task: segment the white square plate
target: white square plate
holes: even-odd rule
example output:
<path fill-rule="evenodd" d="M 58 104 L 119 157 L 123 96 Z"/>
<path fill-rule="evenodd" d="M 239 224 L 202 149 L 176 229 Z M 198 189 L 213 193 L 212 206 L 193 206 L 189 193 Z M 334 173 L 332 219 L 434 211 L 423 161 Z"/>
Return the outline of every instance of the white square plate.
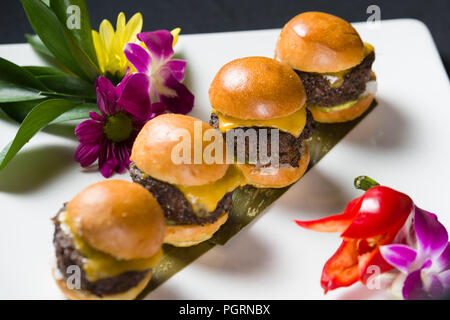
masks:
<path fill-rule="evenodd" d="M 353 178 L 364 173 L 379 181 L 409 194 L 419 206 L 438 214 L 442 223 L 450 228 L 450 186 L 447 182 L 450 177 L 450 147 L 450 88 L 448 79 L 431 36 L 425 25 L 415 20 L 390 20 L 382 22 L 378 29 L 370 29 L 363 23 L 354 24 L 363 39 L 376 47 L 376 60 L 374 66 L 379 85 L 377 98 L 378 106 L 312 169 L 295 185 L 249 226 L 223 246 L 217 246 L 148 295 L 149 299 L 364 299 L 389 298 L 388 294 L 378 290 L 369 290 L 359 285 L 324 295 L 319 282 L 323 265 L 339 246 L 340 238 L 334 234 L 321 234 L 301 229 L 293 223 L 293 219 L 312 219 L 340 212 L 348 201 L 361 193 L 352 187 Z M 51 278 L 50 265 L 54 254 L 52 243 L 53 227 L 50 220 L 64 203 L 85 187 L 103 178 L 98 172 L 82 170 L 73 158 L 77 142 L 73 132 L 73 125 L 63 125 L 40 132 L 0 174 L 0 299 L 53 299 L 62 297 Z M 197 100 L 192 115 L 207 121 L 209 117 L 208 87 L 214 75 L 223 64 L 235 58 L 254 55 L 273 56 L 275 43 L 279 30 L 256 31 L 191 35 L 182 35 L 175 51 L 188 61 L 187 81 Z M 44 64 L 27 44 L 0 45 L 0 56 L 22 65 Z M 0 122 L 0 147 L 12 140 L 18 125 L 3 118 Z M 129 180 L 128 175 L 114 177 Z"/>

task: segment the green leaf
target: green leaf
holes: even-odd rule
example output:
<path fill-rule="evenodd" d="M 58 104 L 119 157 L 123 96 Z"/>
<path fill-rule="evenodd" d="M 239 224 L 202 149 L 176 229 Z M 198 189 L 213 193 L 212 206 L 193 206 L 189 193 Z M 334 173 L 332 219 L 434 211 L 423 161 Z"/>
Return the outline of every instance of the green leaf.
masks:
<path fill-rule="evenodd" d="M 47 90 L 44 84 L 33 76 L 29 71 L 13 63 L 2 58 L 0 58 L 0 103 L 33 100 L 41 98 L 40 90 Z"/>
<path fill-rule="evenodd" d="M 1 163 L 0 164 L 3 164 L 4 159 L 6 158 L 7 154 L 13 143 L 13 141 L 9 142 L 0 152 L 0 159 Z"/>
<path fill-rule="evenodd" d="M 0 111 L 2 112 L 10 118 L 20 123 L 24 120 L 30 111 L 38 104 L 48 99 L 49 98 L 37 100 L 5 103 L 0 104 Z M 97 105 L 93 103 L 85 103 L 71 109 L 60 116 L 50 124 L 58 123 L 66 121 L 84 119 L 89 118 L 89 113 L 92 111 L 98 111 Z"/>
<path fill-rule="evenodd" d="M 0 81 L 7 83 L 13 84 L 19 87 L 40 90 L 45 90 L 47 89 L 43 83 L 34 77 L 34 75 L 27 70 L 7 60 L 0 58 Z"/>
<path fill-rule="evenodd" d="M 56 68 L 45 66 L 25 66 L 21 67 L 24 68 L 35 76 L 55 75 L 66 75 L 63 71 Z"/>
<path fill-rule="evenodd" d="M 20 123 L 24 120 L 29 112 L 38 104 L 42 102 L 47 99 L 39 99 L 39 100 L 12 102 L 4 103 L 0 104 L 0 109 L 12 119 Z"/>
<path fill-rule="evenodd" d="M 42 54 L 46 55 L 50 57 L 55 58 L 54 56 L 45 45 L 42 41 L 37 35 L 25 34 L 25 37 L 28 43 L 32 46 L 34 50 Z"/>
<path fill-rule="evenodd" d="M 78 106 L 71 109 L 60 116 L 50 123 L 51 124 L 59 123 L 69 121 L 76 120 L 85 119 L 89 118 L 89 113 L 93 111 L 98 111 L 98 108 L 96 104 L 83 104 Z"/>
<path fill-rule="evenodd" d="M 48 49 L 43 43 L 37 35 L 25 34 L 25 36 L 28 42 L 31 46 L 37 53 L 41 54 L 44 59 L 46 60 L 47 64 L 54 66 L 66 73 L 75 75 L 75 73 L 74 73 L 67 68 L 67 66 L 63 65 L 62 62 L 58 61 L 55 57 Z"/>
<path fill-rule="evenodd" d="M 44 83 L 49 89 L 55 92 L 83 98 L 96 100 L 96 94 L 95 89 L 93 84 L 82 79 L 66 75 L 44 75 L 42 76 L 38 76 L 38 79 Z"/>
<path fill-rule="evenodd" d="M 0 103 L 9 102 L 13 102 L 35 100 L 43 98 L 43 93 L 49 89 L 45 85 L 26 68 L 21 67 L 7 60 L 0 58 Z"/>
<path fill-rule="evenodd" d="M 0 170 L 4 168 L 26 143 L 38 132 L 51 122 L 66 112 L 81 104 L 80 102 L 58 99 L 53 99 L 42 102 L 32 109 L 21 125 L 13 141 L 5 147 L 0 153 Z"/>
<path fill-rule="evenodd" d="M 40 92 L 40 91 L 32 89 L 25 88 L 17 85 L 13 83 L 0 80 L 0 103 L 9 102 L 13 102 L 33 100 L 39 99 L 43 97 Z"/>
<path fill-rule="evenodd" d="M 73 72 L 83 78 L 89 79 L 82 69 L 78 64 L 77 60 L 73 56 L 70 48 L 67 43 L 64 28 L 55 14 L 48 6 L 39 0 L 21 0 L 28 18 L 34 30 L 45 46 L 53 55 L 57 60 Z"/>
<path fill-rule="evenodd" d="M 79 46 L 87 55 L 94 64 L 98 67 L 96 54 L 92 37 L 92 30 L 87 7 L 85 0 L 50 0 L 50 7 L 57 16 L 62 24 L 65 25 L 70 33 L 76 41 Z M 78 26 L 76 22 L 80 22 Z"/>
<path fill-rule="evenodd" d="M 35 100 L 48 96 L 61 96 L 82 98 L 89 99 L 95 99 L 95 92 L 93 84 L 81 79 L 67 75 L 56 69 L 48 67 L 21 67 L 0 57 L 0 103 L 9 102 L 13 102 Z M 34 76 L 33 73 L 40 74 L 45 74 L 40 76 Z"/>
<path fill-rule="evenodd" d="M 67 29 L 64 29 L 64 34 L 66 38 L 67 43 L 75 59 L 80 67 L 87 76 L 88 80 L 94 81 L 100 74 L 99 68 L 83 50 L 79 46 L 73 37 Z"/>

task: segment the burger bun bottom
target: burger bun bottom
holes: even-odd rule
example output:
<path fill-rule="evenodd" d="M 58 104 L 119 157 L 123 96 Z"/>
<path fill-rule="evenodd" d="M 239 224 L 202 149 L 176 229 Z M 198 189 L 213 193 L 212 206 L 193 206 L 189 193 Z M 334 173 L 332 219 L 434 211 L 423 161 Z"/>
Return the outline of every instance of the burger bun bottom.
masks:
<path fill-rule="evenodd" d="M 166 226 L 166 232 L 164 240 L 164 243 L 172 245 L 178 247 L 187 247 L 196 245 L 211 238 L 215 232 L 219 230 L 222 225 L 227 221 L 228 217 L 228 213 L 223 213 L 214 223 L 210 223 L 202 225 L 182 225 Z"/>
<path fill-rule="evenodd" d="M 334 123 L 351 121 L 361 116 L 370 106 L 374 98 L 374 94 L 368 94 L 352 106 L 346 109 L 328 112 L 319 110 L 315 108 L 307 108 L 312 114 L 315 121 L 323 123 Z"/>
<path fill-rule="evenodd" d="M 73 300 L 132 300 L 136 298 L 145 288 L 149 282 L 152 275 L 151 270 L 147 275 L 138 285 L 124 292 L 112 294 L 104 295 L 100 297 L 86 290 L 70 289 L 67 285 L 67 281 L 63 278 L 58 280 L 55 276 L 55 269 L 52 270 L 52 275 L 57 285 L 62 292 L 68 299 Z"/>
<path fill-rule="evenodd" d="M 299 160 L 298 167 L 278 168 L 264 167 L 258 168 L 250 164 L 238 164 L 242 172 L 246 179 L 248 184 L 252 185 L 257 188 L 281 188 L 292 184 L 299 180 L 304 174 L 308 167 L 310 159 L 310 154 L 306 142 L 303 142 L 305 150 L 305 152 Z"/>

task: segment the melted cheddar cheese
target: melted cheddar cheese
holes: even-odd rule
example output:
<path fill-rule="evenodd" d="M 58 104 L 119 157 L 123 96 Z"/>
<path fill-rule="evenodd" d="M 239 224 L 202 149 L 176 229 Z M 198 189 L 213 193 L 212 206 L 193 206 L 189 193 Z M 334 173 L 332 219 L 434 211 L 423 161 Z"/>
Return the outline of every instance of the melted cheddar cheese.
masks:
<path fill-rule="evenodd" d="M 364 53 L 364 57 L 365 57 L 374 51 L 374 47 L 371 44 L 364 42 L 365 51 Z"/>
<path fill-rule="evenodd" d="M 343 83 L 345 79 L 345 75 L 346 75 L 351 72 L 352 68 L 344 70 L 337 72 L 327 73 L 323 73 L 320 75 L 324 76 L 327 81 L 328 86 L 335 88 L 340 87 Z M 364 58 L 374 51 L 374 47 L 370 44 L 368 43 L 364 43 Z"/>
<path fill-rule="evenodd" d="M 151 257 L 147 258 L 128 260 L 119 260 L 108 254 L 95 249 L 88 244 L 72 231 L 68 218 L 67 212 L 63 212 L 59 215 L 58 219 L 64 232 L 65 232 L 71 236 L 76 249 L 81 252 L 84 258 L 83 266 L 87 279 L 92 282 L 105 278 L 117 276 L 128 271 L 142 271 L 147 270 L 156 265 L 162 256 L 162 251 L 161 249 Z"/>
<path fill-rule="evenodd" d="M 302 108 L 290 115 L 284 117 L 266 120 L 246 120 L 240 119 L 230 116 L 223 114 L 213 109 L 213 113 L 217 114 L 219 121 L 219 130 L 223 133 L 229 130 L 241 127 L 267 127 L 276 128 L 282 131 L 287 132 L 296 137 L 300 136 L 306 124 L 306 108 Z"/>
<path fill-rule="evenodd" d="M 210 184 L 195 186 L 185 186 L 177 185 L 178 189 L 182 192 L 191 205 L 193 209 L 197 214 L 204 210 L 211 212 L 215 210 L 218 202 L 222 199 L 225 194 L 232 191 L 240 186 L 245 185 L 245 179 L 240 170 L 234 165 L 231 164 L 225 175 L 220 179 Z"/>

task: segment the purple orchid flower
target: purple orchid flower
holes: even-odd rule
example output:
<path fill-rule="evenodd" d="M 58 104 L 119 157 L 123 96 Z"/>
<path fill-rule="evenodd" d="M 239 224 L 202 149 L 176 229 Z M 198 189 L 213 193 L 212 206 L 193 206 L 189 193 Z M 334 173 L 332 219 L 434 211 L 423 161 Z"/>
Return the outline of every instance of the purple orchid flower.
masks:
<path fill-rule="evenodd" d="M 392 244 L 381 247 L 381 254 L 386 261 L 403 273 L 405 279 L 403 283 L 402 294 L 404 298 L 409 300 L 424 299 L 440 299 L 450 294 L 450 246 L 448 240 L 448 234 L 445 228 L 437 219 L 436 215 L 421 209 L 415 206 L 413 220 L 413 228 L 408 231 L 407 229 L 404 237 L 406 244 Z M 409 233 L 413 229 L 413 236 Z"/>
<path fill-rule="evenodd" d="M 129 81 L 133 83 L 134 86 L 139 87 L 146 91 L 149 97 L 149 101 L 155 109 L 156 108 L 176 113 L 186 114 L 192 110 L 194 101 L 194 95 L 180 82 L 184 81 L 186 62 L 182 60 L 170 59 L 174 56 L 173 45 L 173 36 L 168 30 L 160 30 L 152 32 L 143 32 L 138 34 L 137 38 L 145 44 L 147 50 L 138 44 L 130 43 L 126 44 L 124 50 L 125 55 L 131 64 L 136 68 L 137 72 L 131 76 Z"/>
<path fill-rule="evenodd" d="M 130 82 L 131 75 L 127 74 L 116 87 L 105 77 L 98 77 L 95 84 L 97 96 L 97 104 L 101 114 L 90 112 L 90 118 L 76 127 L 75 132 L 80 143 L 75 154 L 75 159 L 84 167 L 92 165 L 97 159 L 100 171 L 104 177 L 109 178 L 114 172 L 121 173 L 129 167 L 131 147 L 139 131 L 148 120 L 162 112 L 157 105 L 153 109 L 147 95 L 136 82 Z"/>

